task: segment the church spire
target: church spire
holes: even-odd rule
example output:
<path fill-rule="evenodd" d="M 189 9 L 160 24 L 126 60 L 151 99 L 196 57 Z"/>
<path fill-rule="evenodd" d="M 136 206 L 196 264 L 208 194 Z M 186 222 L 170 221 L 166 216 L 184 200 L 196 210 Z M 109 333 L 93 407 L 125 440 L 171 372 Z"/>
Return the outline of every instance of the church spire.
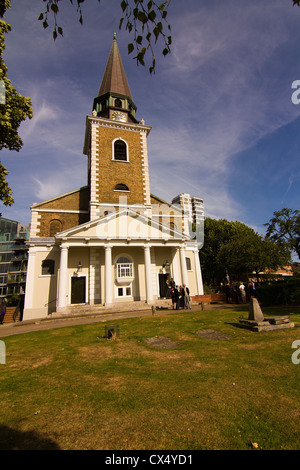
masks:
<path fill-rule="evenodd" d="M 118 46 L 116 37 L 116 33 L 114 33 L 113 41 L 106 66 L 98 94 L 94 101 L 93 109 L 95 109 L 98 116 L 114 119 L 132 122 L 136 122 L 135 115 L 136 107 L 133 101 Z"/>
<path fill-rule="evenodd" d="M 131 94 L 127 79 L 119 50 L 116 37 L 116 33 L 114 33 L 113 41 L 106 67 L 101 84 L 98 95 L 99 96 L 103 95 L 108 92 L 112 92 L 121 94 L 127 96 L 132 100 Z"/>

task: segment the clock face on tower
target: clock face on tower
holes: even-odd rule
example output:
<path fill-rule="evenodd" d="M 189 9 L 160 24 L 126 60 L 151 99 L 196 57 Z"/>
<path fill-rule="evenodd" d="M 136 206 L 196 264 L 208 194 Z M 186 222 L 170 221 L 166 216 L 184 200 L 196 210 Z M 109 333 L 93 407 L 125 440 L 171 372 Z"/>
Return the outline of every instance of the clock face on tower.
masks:
<path fill-rule="evenodd" d="M 126 122 L 126 115 L 125 113 L 114 111 L 116 112 L 113 112 L 111 116 L 113 120 L 124 122 Z"/>

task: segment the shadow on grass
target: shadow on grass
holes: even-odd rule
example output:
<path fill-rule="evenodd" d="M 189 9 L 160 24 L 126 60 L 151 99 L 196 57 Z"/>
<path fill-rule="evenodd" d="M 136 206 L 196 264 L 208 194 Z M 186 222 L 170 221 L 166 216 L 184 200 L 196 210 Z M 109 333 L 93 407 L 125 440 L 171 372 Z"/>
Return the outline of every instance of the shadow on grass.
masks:
<path fill-rule="evenodd" d="M 54 441 L 34 431 L 22 431 L 5 426 L 0 425 L 0 450 L 60 450 L 59 445 Z"/>

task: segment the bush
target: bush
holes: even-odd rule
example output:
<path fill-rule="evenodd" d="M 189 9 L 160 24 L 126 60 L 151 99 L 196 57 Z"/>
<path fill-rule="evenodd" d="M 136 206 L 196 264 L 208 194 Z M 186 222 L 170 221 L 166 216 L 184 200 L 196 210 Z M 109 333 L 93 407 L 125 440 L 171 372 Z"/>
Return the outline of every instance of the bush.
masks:
<path fill-rule="evenodd" d="M 258 286 L 257 289 L 257 298 L 263 305 L 300 304 L 300 279 L 291 279 L 293 280 L 288 280 L 267 282 Z"/>
<path fill-rule="evenodd" d="M 211 294 L 215 292 L 215 289 L 211 286 L 207 284 L 204 283 L 203 286 L 204 293 L 205 295 L 207 294 Z"/>

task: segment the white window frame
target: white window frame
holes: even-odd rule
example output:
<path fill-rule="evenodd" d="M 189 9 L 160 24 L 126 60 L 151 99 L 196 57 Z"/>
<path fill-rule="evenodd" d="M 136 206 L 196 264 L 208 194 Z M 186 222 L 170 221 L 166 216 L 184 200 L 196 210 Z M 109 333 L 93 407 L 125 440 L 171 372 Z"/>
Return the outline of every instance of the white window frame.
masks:
<path fill-rule="evenodd" d="M 117 277 L 120 278 L 132 278 L 133 276 L 133 263 L 117 263 L 116 268 L 117 266 Z"/>
<path fill-rule="evenodd" d="M 134 278 L 134 264 L 132 261 L 132 257 L 126 254 L 120 254 L 116 257 L 115 262 L 115 279 L 116 281 L 119 285 L 124 284 L 128 284 L 128 287 L 133 282 Z M 129 262 L 124 262 L 118 263 L 119 258 L 126 258 L 131 261 Z"/>
<path fill-rule="evenodd" d="M 123 138 L 119 137 L 116 137 L 112 142 L 112 161 L 115 161 L 123 163 L 128 163 L 130 162 L 129 157 L 129 148 L 128 144 Z M 115 159 L 114 150 L 114 145 L 116 141 L 117 141 L 119 140 L 125 143 L 126 145 L 126 155 L 127 159 L 125 160 L 119 160 Z"/>
<path fill-rule="evenodd" d="M 133 294 L 132 295 L 132 290 L 133 288 L 131 284 L 127 285 L 118 285 L 116 288 L 116 297 L 119 299 L 124 298 L 124 299 L 128 298 L 132 298 Z M 122 295 L 119 295 L 119 289 L 122 289 Z M 127 289 L 130 289 L 130 294 L 127 294 Z"/>

